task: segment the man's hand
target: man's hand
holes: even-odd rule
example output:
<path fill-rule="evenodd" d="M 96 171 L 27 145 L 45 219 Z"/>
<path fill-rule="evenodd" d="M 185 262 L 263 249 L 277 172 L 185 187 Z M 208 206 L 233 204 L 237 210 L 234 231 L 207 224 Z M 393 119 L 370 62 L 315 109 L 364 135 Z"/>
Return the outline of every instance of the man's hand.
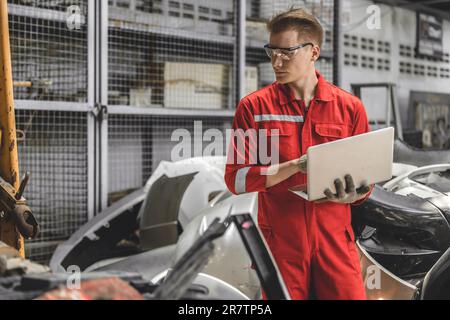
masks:
<path fill-rule="evenodd" d="M 365 197 L 370 191 L 370 186 L 364 184 L 364 185 L 357 189 L 355 187 L 353 179 L 351 175 L 346 175 L 345 178 L 346 187 L 345 188 L 341 179 L 336 179 L 334 183 L 335 185 L 337 194 L 333 194 L 331 190 L 328 187 L 324 192 L 326 199 L 323 200 L 332 202 L 345 204 L 352 203 L 361 199 Z"/>
<path fill-rule="evenodd" d="M 299 173 L 299 172 L 306 173 L 306 155 L 300 158 L 288 161 L 281 164 L 276 164 L 269 167 L 261 173 L 267 176 L 266 181 L 266 188 L 269 188 L 278 184 L 284 181 L 289 178 L 293 175 Z"/>
<path fill-rule="evenodd" d="M 300 157 L 300 158 L 296 160 L 296 164 L 299 169 L 301 173 L 306 174 L 307 172 L 307 156 L 305 153 L 304 155 Z"/>

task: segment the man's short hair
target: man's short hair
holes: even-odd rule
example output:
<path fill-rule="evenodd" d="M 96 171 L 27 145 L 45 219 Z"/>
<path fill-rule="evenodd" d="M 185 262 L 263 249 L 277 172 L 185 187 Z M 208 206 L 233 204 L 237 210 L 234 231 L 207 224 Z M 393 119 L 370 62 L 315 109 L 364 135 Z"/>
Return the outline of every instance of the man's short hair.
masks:
<path fill-rule="evenodd" d="M 293 7 L 288 10 L 277 14 L 271 20 L 267 22 L 267 30 L 271 33 L 277 33 L 292 29 L 297 31 L 300 36 L 304 37 L 306 41 L 312 42 L 320 47 L 322 46 L 324 32 L 322 27 L 318 21 L 314 16 L 303 9 L 299 8 L 293 8 Z"/>

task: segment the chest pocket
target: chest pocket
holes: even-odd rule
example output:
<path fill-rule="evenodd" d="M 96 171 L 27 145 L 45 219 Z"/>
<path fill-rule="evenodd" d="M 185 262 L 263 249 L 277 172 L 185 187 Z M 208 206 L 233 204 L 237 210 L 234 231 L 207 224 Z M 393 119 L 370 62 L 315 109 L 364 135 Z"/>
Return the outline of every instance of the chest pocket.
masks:
<path fill-rule="evenodd" d="M 351 135 L 351 127 L 347 125 L 343 124 L 316 123 L 314 126 L 314 135 L 313 133 L 314 140 L 314 144 L 319 144 L 328 142 L 340 139 L 347 137 Z"/>
<path fill-rule="evenodd" d="M 281 123 L 267 122 L 260 126 L 258 143 L 259 158 L 262 165 L 267 165 L 267 159 L 264 159 L 264 156 L 270 156 L 270 164 L 278 163 L 282 163 L 300 156 L 299 136 L 300 128 L 294 123 Z M 264 139 L 263 135 L 266 135 L 266 139 Z M 261 131 L 262 129 L 266 131 Z"/>

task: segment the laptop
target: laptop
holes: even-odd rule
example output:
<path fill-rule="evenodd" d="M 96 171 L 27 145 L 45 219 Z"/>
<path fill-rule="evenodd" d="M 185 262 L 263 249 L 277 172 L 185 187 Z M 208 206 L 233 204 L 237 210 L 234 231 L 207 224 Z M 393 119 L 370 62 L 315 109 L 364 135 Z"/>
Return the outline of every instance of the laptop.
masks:
<path fill-rule="evenodd" d="M 299 186 L 291 188 L 290 191 L 309 201 L 313 201 L 325 199 L 324 191 L 328 188 L 336 195 L 336 189 L 334 183 L 335 179 L 340 178 L 343 182 L 345 188 L 345 181 L 344 177 L 348 174 L 352 174 L 356 189 L 365 184 L 369 185 L 389 180 L 392 178 L 394 133 L 394 127 L 387 128 L 326 143 L 310 147 L 307 151 L 307 182 L 306 186 Z"/>

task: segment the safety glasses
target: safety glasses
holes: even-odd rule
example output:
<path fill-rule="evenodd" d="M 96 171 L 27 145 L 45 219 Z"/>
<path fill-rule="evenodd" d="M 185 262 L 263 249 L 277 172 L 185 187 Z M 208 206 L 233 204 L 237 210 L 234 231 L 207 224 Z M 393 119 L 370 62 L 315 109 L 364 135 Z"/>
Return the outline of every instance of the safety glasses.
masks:
<path fill-rule="evenodd" d="M 314 44 L 312 43 L 304 43 L 306 44 L 301 44 L 297 46 L 286 48 L 278 48 L 272 47 L 268 44 L 267 43 L 264 47 L 265 51 L 269 58 L 273 59 L 273 58 L 277 56 L 281 57 L 282 60 L 288 61 L 293 58 L 298 51 L 298 50 L 309 45 L 314 46 Z"/>

